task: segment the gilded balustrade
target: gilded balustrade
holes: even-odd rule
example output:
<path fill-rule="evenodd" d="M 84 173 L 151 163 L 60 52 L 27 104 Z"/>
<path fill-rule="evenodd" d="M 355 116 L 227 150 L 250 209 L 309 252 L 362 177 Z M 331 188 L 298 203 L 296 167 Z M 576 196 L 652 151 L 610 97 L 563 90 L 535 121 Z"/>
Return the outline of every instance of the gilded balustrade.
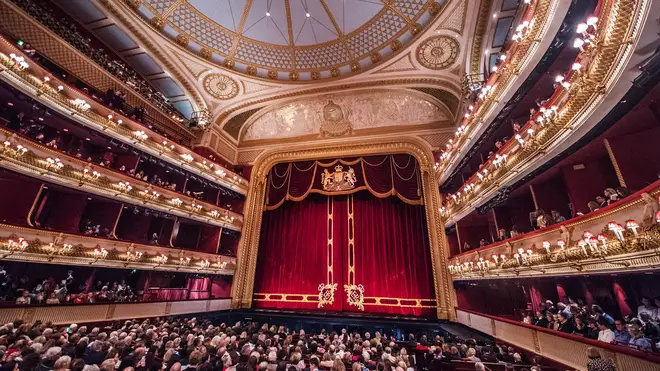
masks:
<path fill-rule="evenodd" d="M 226 188 L 244 195 L 246 194 L 249 186 L 246 179 L 207 159 L 130 119 L 106 107 L 54 77 L 50 73 L 34 63 L 21 51 L 4 38 L 0 38 L 0 78 L 50 109 L 70 117 L 79 124 L 104 133 L 110 137 L 161 159 L 175 166 L 189 171 Z M 20 68 L 13 59 L 21 56 L 28 65 L 28 68 Z M 88 107 L 74 102 L 84 102 Z"/>
<path fill-rule="evenodd" d="M 652 269 L 660 264 L 660 217 L 658 199 L 660 192 L 660 180 L 645 189 L 603 209 L 571 220 L 482 248 L 464 253 L 450 259 L 449 271 L 454 280 L 464 280 L 561 275 L 641 271 Z"/>
<path fill-rule="evenodd" d="M 161 317 L 171 315 L 187 315 L 227 310 L 230 308 L 231 299 L 210 299 L 206 300 L 200 300 L 130 303 L 110 303 L 79 305 L 24 306 L 9 307 L 0 309 L 0 323 L 9 323 L 17 319 L 21 319 L 28 324 L 38 320 L 45 322 L 49 321 L 56 325 L 68 325 L 74 323 L 79 324 L 153 317 Z"/>
<path fill-rule="evenodd" d="M 636 38 L 640 36 L 642 23 L 650 4 L 648 0 L 629 1 L 613 0 L 601 1 L 599 17 L 591 17 L 587 19 L 584 30 L 580 29 L 582 37 L 576 39 L 574 46 L 582 50 L 568 74 L 557 78 L 558 86 L 554 94 L 535 116 L 523 126 L 520 132 L 503 147 L 470 178 L 457 193 L 447 196 L 447 203 L 441 210 L 446 224 L 450 225 L 471 208 L 493 194 L 504 184 L 517 174 L 522 172 L 537 158 L 559 143 L 578 125 L 586 120 L 606 97 L 606 92 L 614 85 L 629 55 L 634 51 Z"/>
<path fill-rule="evenodd" d="M 0 128 L 0 166 L 20 173 L 57 184 L 127 203 L 143 206 L 209 224 L 241 231 L 243 216 L 233 212 L 162 187 L 157 187 L 124 174 L 76 158 L 29 140 L 23 138 L 8 130 Z"/>
<path fill-rule="evenodd" d="M 139 244 L 129 242 L 83 235 L 63 233 L 39 229 L 0 224 L 0 259 L 5 260 L 62 265 L 93 266 L 113 268 L 171 271 L 177 271 L 191 273 L 233 275 L 236 264 L 236 259 L 232 257 L 160 246 Z"/>

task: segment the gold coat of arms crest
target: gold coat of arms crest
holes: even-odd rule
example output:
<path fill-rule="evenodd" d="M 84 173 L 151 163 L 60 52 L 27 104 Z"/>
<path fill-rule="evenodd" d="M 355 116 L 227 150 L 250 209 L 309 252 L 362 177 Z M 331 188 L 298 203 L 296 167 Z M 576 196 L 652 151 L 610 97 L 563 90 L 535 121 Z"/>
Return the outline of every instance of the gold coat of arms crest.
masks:
<path fill-rule="evenodd" d="M 355 188 L 356 176 L 353 168 L 349 167 L 347 171 L 343 171 L 343 166 L 337 165 L 335 168 L 335 172 L 331 173 L 326 168 L 321 175 L 322 184 L 324 190 L 329 191 L 340 191 L 349 190 Z"/>

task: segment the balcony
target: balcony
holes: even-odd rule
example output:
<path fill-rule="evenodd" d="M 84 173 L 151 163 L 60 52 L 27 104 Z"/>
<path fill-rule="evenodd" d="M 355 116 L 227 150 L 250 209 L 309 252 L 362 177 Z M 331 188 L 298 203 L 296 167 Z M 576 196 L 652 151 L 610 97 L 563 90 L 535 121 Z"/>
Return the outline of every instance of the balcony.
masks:
<path fill-rule="evenodd" d="M 658 200 L 660 193 L 660 180 L 628 197 L 596 211 L 561 223 L 457 255 L 450 262 L 450 272 L 455 280 L 550 276 L 555 275 L 570 275 L 605 272 L 610 273 L 640 271 L 649 269 L 660 264 L 660 254 L 657 248 L 660 244 L 660 220 Z"/>
<path fill-rule="evenodd" d="M 141 206 L 194 220 L 211 225 L 230 228 L 237 231 L 241 230 L 243 217 L 239 214 L 230 211 L 162 187 L 157 187 L 122 173 L 75 158 L 31 140 L 25 139 L 6 129 L 0 129 L 0 135 L 3 141 L 0 145 L 0 157 L 3 161 L 2 167 L 33 177 L 74 189 L 135 205 Z"/>
<path fill-rule="evenodd" d="M 231 299 L 208 299 L 204 300 L 172 301 L 145 303 L 109 303 L 78 305 L 62 305 L 3 308 L 0 315 L 0 322 L 9 323 L 18 318 L 28 323 L 39 320 L 43 322 L 51 322 L 56 325 L 68 325 L 74 323 L 78 324 L 142 318 L 181 315 L 187 315 L 226 310 L 230 309 Z"/>
<path fill-rule="evenodd" d="M 660 359 L 657 355 L 633 350 L 624 347 L 612 345 L 605 343 L 528 325 L 514 321 L 456 308 L 456 317 L 458 322 L 492 336 L 499 340 L 538 354 L 561 363 L 569 367 L 579 370 L 587 370 L 587 347 L 594 347 L 605 357 L 614 359 L 618 370 L 642 370 L 646 371 L 657 370 Z"/>
<path fill-rule="evenodd" d="M 243 195 L 247 193 L 248 185 L 247 180 L 217 164 L 205 159 L 188 148 L 170 141 L 165 137 L 152 131 L 140 124 L 104 106 L 78 90 L 53 77 L 50 73 L 35 63 L 29 63 L 27 69 L 16 65 L 15 58 L 21 58 L 29 62 L 29 58 L 5 39 L 0 39 L 0 71 L 5 71 L 0 77 L 9 84 L 54 111 L 71 118 L 80 125 L 101 132 L 114 139 L 158 158 L 172 165 L 183 169 L 228 189 Z M 16 56 L 12 60 L 11 55 Z"/>
<path fill-rule="evenodd" d="M 17 226 L 0 224 L 0 256 L 3 260 L 81 266 L 92 266 L 113 268 L 187 272 L 192 273 L 232 275 L 235 267 L 236 258 L 208 253 L 121 241 L 110 239 Z"/>
<path fill-rule="evenodd" d="M 557 77 L 557 86 L 554 93 L 542 107 L 522 127 L 517 134 L 506 143 L 455 193 L 447 197 L 447 203 L 441 211 L 447 224 L 452 224 L 466 215 L 475 207 L 496 196 L 502 187 L 511 184 L 541 164 L 535 163 L 550 152 L 558 151 L 561 146 L 565 146 L 569 138 L 577 140 L 576 129 L 585 130 L 589 128 L 580 126 L 594 117 L 594 109 L 605 102 L 605 90 L 595 88 L 598 81 L 606 89 L 610 89 L 617 83 L 621 70 L 621 63 L 634 51 L 634 44 L 624 44 L 624 34 L 631 31 L 636 39 L 642 36 L 639 21 L 649 9 L 643 4 L 633 4 L 623 12 L 614 11 L 610 2 L 602 1 L 598 8 L 599 12 L 596 16 L 587 18 L 579 30 L 580 36 L 573 46 L 581 50 L 569 73 Z M 437 168 L 440 173 L 456 158 L 456 150 L 451 149 L 443 154 Z M 461 126 L 456 134 L 456 141 L 463 142 L 469 127 Z M 479 116 L 479 111 L 475 107 L 475 112 L 466 112 L 466 120 L 472 120 L 472 116 Z M 617 45 L 616 52 L 598 45 Z M 491 93 L 492 89 L 482 92 L 485 100 Z M 609 32 L 616 29 L 623 32 Z"/>
<path fill-rule="evenodd" d="M 157 99 L 157 95 L 149 95 L 140 93 L 147 84 L 139 78 L 129 83 L 126 75 L 117 70 L 116 66 L 102 53 L 86 44 L 83 39 L 70 30 L 69 25 L 64 24 L 57 18 L 30 0 L 18 0 L 0 4 L 0 12 L 4 13 L 4 19 L 12 21 L 5 23 L 5 32 L 11 33 L 18 38 L 29 40 L 30 44 L 52 61 L 72 74 L 101 91 L 119 88 L 126 93 L 126 102 L 134 107 L 144 107 L 151 122 L 161 130 L 172 138 L 178 138 L 188 143 L 194 139 L 194 134 L 188 130 L 182 122 L 174 117 L 179 114 L 162 99 Z"/>

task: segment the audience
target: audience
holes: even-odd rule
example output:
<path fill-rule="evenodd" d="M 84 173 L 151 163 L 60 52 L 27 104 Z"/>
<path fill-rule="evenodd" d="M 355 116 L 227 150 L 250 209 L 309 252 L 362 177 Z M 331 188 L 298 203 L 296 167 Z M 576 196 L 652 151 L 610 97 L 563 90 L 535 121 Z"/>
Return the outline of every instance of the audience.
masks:
<path fill-rule="evenodd" d="M 560 302 L 556 304 L 549 300 L 545 301 L 541 310 L 535 312 L 534 319 L 528 312 L 524 315 L 523 322 L 533 325 L 608 343 L 625 346 L 644 351 L 655 351 L 655 343 L 660 343 L 660 318 L 658 310 L 660 303 L 660 297 L 654 298 L 654 303 L 647 297 L 642 297 L 641 302 L 636 315 L 629 316 L 625 319 L 620 318 L 615 320 L 612 316 L 604 311 L 602 307 L 596 304 L 589 306 L 582 304 L 581 300 L 575 301 L 568 297 L 568 304 Z"/>
<path fill-rule="evenodd" d="M 548 215 L 543 209 L 539 208 L 529 213 L 529 222 L 532 230 L 542 229 L 552 225 L 562 223 L 568 220 L 556 209 L 552 209 Z M 587 206 L 591 212 L 596 211 L 603 207 L 607 206 L 612 203 L 620 200 L 630 195 L 630 191 L 624 187 L 618 187 L 617 189 L 607 188 L 604 191 L 604 196 L 597 196 L 595 201 L 589 201 Z M 509 231 L 503 228 L 499 229 L 494 242 L 491 238 L 487 239 L 480 239 L 479 248 L 487 246 L 491 243 L 503 241 L 519 236 L 521 233 L 514 224 Z M 465 241 L 463 248 L 464 252 L 473 248 Z M 574 213 L 574 217 L 585 215 L 579 211 Z M 569 203 L 569 208 L 572 208 Z"/>
<path fill-rule="evenodd" d="M 465 340 L 455 339 L 445 342 L 438 336 L 430 343 L 424 334 L 417 341 L 413 334 L 409 342 L 402 342 L 384 333 L 350 333 L 343 329 L 339 332 L 322 330 L 318 333 L 290 330 L 284 327 L 250 322 L 229 326 L 223 323 L 216 325 L 208 320 L 181 318 L 157 318 L 142 320 L 131 320 L 106 326 L 89 328 L 75 324 L 60 327 L 38 321 L 31 325 L 18 320 L 0 327 L 1 366 L 6 369 L 38 371 L 59 370 L 83 371 L 188 370 L 211 371 L 301 371 L 305 370 L 360 371 L 367 370 L 390 371 L 437 370 L 453 360 L 474 359 L 474 370 L 487 370 L 482 360 L 505 363 L 503 354 L 514 353 L 510 361 L 522 363 L 522 356 L 509 348 L 490 343 L 479 345 L 472 339 Z M 541 371 L 536 358 L 527 370 Z M 407 353 L 411 348 L 418 353 L 417 358 Z"/>
<path fill-rule="evenodd" d="M 53 31 L 79 51 L 86 55 L 100 66 L 121 80 L 128 86 L 169 115 L 181 116 L 179 112 L 168 100 L 165 96 L 154 88 L 134 70 L 128 66 L 120 59 L 113 59 L 104 48 L 103 44 L 93 45 L 97 42 L 79 31 L 76 23 L 56 10 L 50 2 L 26 0 L 12 0 L 15 4 L 21 7 L 33 17 Z M 125 95 L 117 90 L 117 97 L 109 102 L 113 107 L 119 111 L 123 109 Z M 24 43 L 23 48 L 28 54 L 35 55 L 36 51 L 32 49 L 29 43 Z M 142 108 L 142 115 L 145 113 Z"/>
<path fill-rule="evenodd" d="M 137 301 L 138 297 L 132 288 L 123 280 L 119 282 L 114 281 L 111 286 L 109 281 L 104 284 L 100 281 L 88 288 L 86 284 L 78 287 L 77 294 L 73 286 L 73 271 L 69 270 L 65 278 L 59 281 L 55 280 L 52 276 L 31 285 L 29 275 L 24 275 L 17 279 L 10 274 L 4 272 L 4 267 L 0 266 L 0 270 L 6 274 L 0 275 L 0 301 L 13 302 L 17 305 L 44 304 L 87 304 L 99 302 L 128 302 Z"/>

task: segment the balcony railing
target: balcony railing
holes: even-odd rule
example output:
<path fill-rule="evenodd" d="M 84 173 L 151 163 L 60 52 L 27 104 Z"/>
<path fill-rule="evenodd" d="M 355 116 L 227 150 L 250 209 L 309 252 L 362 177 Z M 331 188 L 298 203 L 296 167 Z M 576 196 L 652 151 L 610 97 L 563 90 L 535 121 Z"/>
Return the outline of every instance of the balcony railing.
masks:
<path fill-rule="evenodd" d="M 587 364 L 589 360 L 587 356 L 587 347 L 595 347 L 604 358 L 611 358 L 616 364 L 617 370 L 644 371 L 657 371 L 660 360 L 660 356 L 646 352 L 639 351 L 598 341 L 587 339 L 574 335 L 558 332 L 476 312 L 464 310 L 456 308 L 456 321 L 489 335 L 499 340 L 530 351 L 578 370 L 587 370 Z"/>
<path fill-rule="evenodd" d="M 0 158 L 4 160 L 2 167 L 46 181 L 132 204 L 146 207 L 210 224 L 240 231 L 243 219 L 241 215 L 162 187 L 154 186 L 117 171 L 92 164 L 17 135 L 9 130 L 0 128 Z"/>
<path fill-rule="evenodd" d="M 82 55 L 100 73 L 108 75 L 104 82 L 116 85 L 121 84 L 123 91 L 127 93 L 128 102 L 134 106 L 144 106 L 152 123 L 156 122 L 164 130 L 176 136 L 185 138 L 189 140 L 195 137 L 185 126 L 178 117 L 182 115 L 146 82 L 136 74 L 129 74 L 127 70 L 121 68 L 103 53 L 93 48 L 78 34 L 67 25 L 63 24 L 58 18 L 31 0 L 10 0 L 14 5 L 24 12 L 24 16 L 36 21 L 50 33 L 71 48 L 71 52 Z M 31 38 L 27 35 L 19 34 L 15 36 L 28 38 L 30 42 L 41 50 L 41 39 Z M 111 86 L 95 86 L 103 91 L 107 90 Z M 76 76 L 89 81 L 90 76 Z M 53 58 L 52 53 L 46 53 L 46 57 Z M 29 23 L 22 23 L 20 27 L 24 27 Z M 65 65 L 61 66 L 67 69 L 71 66 Z M 13 12 L 19 10 L 12 7 Z M 92 80 L 99 82 L 99 78 Z"/>
<path fill-rule="evenodd" d="M 217 311 L 230 310 L 231 299 L 214 299 L 137 303 L 107 303 L 74 305 L 52 305 L 3 308 L 0 312 L 0 323 L 10 323 L 19 318 L 28 324 L 38 320 L 45 322 L 49 321 L 56 325 L 61 325 L 89 323 L 152 317 L 157 317 L 177 315 L 185 315 Z"/>
<path fill-rule="evenodd" d="M 195 174 L 226 188 L 244 195 L 247 193 L 248 184 L 247 180 L 217 164 L 205 159 L 186 147 L 172 142 L 165 137 L 124 116 L 113 111 L 92 99 L 76 89 L 55 78 L 46 70 L 34 63 L 21 51 L 4 38 L 0 38 L 0 73 L 0 78 L 45 106 L 66 116 L 71 116 L 73 120 L 82 125 L 105 134 L 112 138 Z M 16 58 L 22 58 L 28 66 L 23 68 L 16 63 Z"/>
<path fill-rule="evenodd" d="M 579 217 L 513 238 L 460 254 L 450 260 L 450 272 L 455 279 L 504 278 L 527 276 L 583 274 L 588 273 L 645 270 L 660 264 L 660 219 L 658 197 L 660 193 L 660 180 L 628 197 L 596 211 Z"/>
<path fill-rule="evenodd" d="M 640 22 L 648 8 L 648 4 L 643 1 L 625 3 L 626 7 L 620 7 L 619 1 L 603 0 L 597 8 L 599 12 L 578 26 L 579 36 L 573 45 L 581 51 L 566 76 L 557 76 L 558 87 L 548 101 L 521 129 L 518 134 L 508 142 L 481 167 L 455 194 L 449 195 L 441 212 L 447 224 L 452 224 L 474 207 L 493 195 L 499 188 L 529 170 L 535 160 L 558 145 L 592 114 L 593 109 L 603 102 L 606 96 L 603 92 L 612 87 L 621 72 L 620 65 L 634 49 L 635 43 L 624 42 L 637 38 L 641 32 Z M 462 131 L 456 134 L 463 135 Z"/>
<path fill-rule="evenodd" d="M 128 269 L 175 271 L 190 273 L 215 274 L 232 275 L 235 268 L 236 258 L 194 251 L 171 248 L 161 246 L 147 245 L 77 234 L 61 233 L 39 229 L 0 224 L 0 260 L 5 260 L 66 265 L 91 266 Z"/>

